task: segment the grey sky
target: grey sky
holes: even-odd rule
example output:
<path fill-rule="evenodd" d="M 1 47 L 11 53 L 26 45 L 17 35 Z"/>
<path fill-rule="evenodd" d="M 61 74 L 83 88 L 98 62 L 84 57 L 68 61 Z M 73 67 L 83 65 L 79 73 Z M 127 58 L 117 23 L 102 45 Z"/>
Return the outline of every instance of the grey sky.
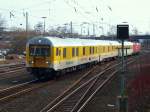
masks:
<path fill-rule="evenodd" d="M 140 32 L 150 32 L 150 13 L 149 15 L 150 7 L 149 8 L 150 1 L 148 0 L 0 0 L 0 12 L 5 19 L 6 17 L 8 27 L 14 26 L 23 27 L 25 26 L 25 18 L 23 15 L 24 11 L 29 13 L 29 22 L 31 27 L 32 27 L 39 21 L 44 21 L 40 18 L 43 16 L 47 16 L 46 22 L 47 28 L 54 25 L 59 24 L 70 23 L 68 22 L 72 21 L 74 26 L 75 27 L 79 26 L 82 22 L 96 23 L 98 28 L 98 26 L 103 26 L 105 31 L 108 30 L 109 25 L 107 24 L 115 25 L 117 24 L 125 21 L 129 23 L 131 28 L 136 27 L 138 28 Z M 14 17 L 10 18 L 10 10 L 14 15 Z M 106 23 L 107 25 L 103 24 L 100 23 L 102 22 Z M 19 25 L 22 24 L 22 26 Z M 103 17 L 103 21 L 102 20 Z"/>

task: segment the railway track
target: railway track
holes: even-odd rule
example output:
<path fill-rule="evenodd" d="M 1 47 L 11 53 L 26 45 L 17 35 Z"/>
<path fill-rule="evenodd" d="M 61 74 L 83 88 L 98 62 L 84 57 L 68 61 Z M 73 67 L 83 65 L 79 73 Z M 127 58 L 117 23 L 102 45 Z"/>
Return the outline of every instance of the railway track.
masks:
<path fill-rule="evenodd" d="M 25 83 L 19 84 L 15 86 L 10 87 L 5 89 L 0 90 L 0 103 L 4 103 L 9 101 L 10 100 L 15 99 L 13 98 L 18 98 L 20 96 L 30 92 L 34 90 L 36 90 L 40 88 L 44 87 L 51 84 L 55 82 L 56 81 L 52 80 L 47 82 L 39 82 L 38 79 L 36 79 Z"/>
<path fill-rule="evenodd" d="M 8 64 L 0 65 L 0 68 L 10 67 L 14 67 L 18 66 L 25 65 L 25 63 L 11 63 L 13 64 Z"/>
<path fill-rule="evenodd" d="M 49 84 L 56 81 L 52 81 L 44 83 L 37 83 L 33 81 L 34 82 L 29 82 L 25 84 L 20 84 L 16 86 L 1 90 L 0 91 L 0 103 L 4 103 L 9 101 L 10 100 L 14 98 L 18 98 L 19 96 L 27 93 L 33 90 L 37 90 L 38 88 L 45 87 L 47 85 L 51 85 Z M 101 67 L 98 65 L 96 66 L 83 75 L 83 77 L 79 79 L 79 80 L 75 82 L 73 86 L 72 86 L 68 89 L 60 96 L 55 99 L 51 104 L 47 106 L 42 110 L 40 111 L 42 112 L 46 110 L 48 111 L 50 108 L 56 105 L 56 101 L 57 103 L 63 99 L 64 99 L 64 96 L 67 96 L 78 88 L 78 86 L 84 85 L 84 82 L 88 82 L 88 80 L 92 77 L 96 77 L 91 73 L 94 72 L 95 72 L 96 75 L 97 73 L 98 72 L 94 71 L 95 69 Z M 114 62 L 107 64 L 106 65 L 102 67 L 100 71 L 106 69 L 108 69 L 110 65 L 114 64 Z M 92 82 L 95 80 L 93 79 L 90 81 Z M 89 87 L 88 85 L 87 89 Z"/>
<path fill-rule="evenodd" d="M 118 62 L 114 61 L 110 63 L 105 64 L 107 63 L 105 63 L 102 68 L 102 65 L 99 66 L 99 65 L 96 66 L 85 74 L 78 80 L 70 87 L 59 96 L 53 101 L 42 109 L 40 112 L 44 112 L 48 111 L 49 108 L 51 108 L 66 96 L 73 92 L 74 91 L 79 87 L 83 85 L 84 83 L 88 81 L 93 77 L 95 77 L 95 75 L 102 71 L 106 69 L 113 64 L 117 63 Z M 98 68 L 100 70 L 96 71 L 94 71 Z"/>
<path fill-rule="evenodd" d="M 14 73 L 23 72 L 21 71 L 26 70 L 25 67 L 25 65 L 23 64 L 8 64 L 10 65 L 0 66 L 0 80 L 7 79 L 11 78 L 16 76 L 16 74 Z M 13 74 L 13 75 L 12 76 L 12 74 Z M 14 74 L 15 74 L 15 75 L 14 76 Z"/>
<path fill-rule="evenodd" d="M 23 94 L 27 93 L 31 91 L 42 87 L 47 85 L 51 85 L 49 84 L 56 81 L 53 80 L 48 82 L 41 83 L 37 81 L 39 80 L 33 80 L 28 82 L 20 84 L 19 84 L 15 86 L 10 87 L 5 89 L 0 90 L 0 103 L 2 103 L 8 101 L 8 100 L 19 96 Z M 86 76 L 96 68 L 98 66 L 94 67 L 93 68 L 93 69 L 89 71 L 85 74 L 83 78 Z"/>
<path fill-rule="evenodd" d="M 25 68 L 25 65 L 23 64 L 14 64 L 10 65 L 0 66 L 0 76 L 7 73 L 12 73 Z"/>
<path fill-rule="evenodd" d="M 119 65 L 121 64 L 114 64 L 110 63 L 112 64 L 106 66 L 101 72 L 96 75 L 91 77 L 92 78 L 87 78 L 87 80 L 81 79 L 78 83 L 75 84 L 67 90 L 62 94 L 59 96 L 53 101 L 41 110 L 40 112 L 78 112 L 76 111 L 80 112 L 82 109 L 87 103 L 94 95 L 98 91 L 104 86 L 105 86 L 105 84 L 109 82 L 119 70 L 118 68 L 116 71 L 116 67 L 120 68 Z M 79 85 L 77 85 L 81 82 L 80 81 L 83 82 Z M 111 67 L 108 66 L 112 65 Z"/>
<path fill-rule="evenodd" d="M 13 98 L 26 92 L 30 90 L 31 90 L 32 86 L 32 84 L 33 84 L 38 80 L 34 80 L 27 82 L 13 86 L 5 89 L 0 90 L 0 103 L 1 103 L 11 98 Z"/>

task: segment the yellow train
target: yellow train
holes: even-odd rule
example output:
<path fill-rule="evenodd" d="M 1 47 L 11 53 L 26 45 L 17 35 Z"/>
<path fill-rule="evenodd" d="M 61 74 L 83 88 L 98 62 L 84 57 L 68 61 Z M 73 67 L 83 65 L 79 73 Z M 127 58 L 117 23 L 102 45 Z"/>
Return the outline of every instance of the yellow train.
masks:
<path fill-rule="evenodd" d="M 28 71 L 40 79 L 42 77 L 46 77 L 53 76 L 63 71 L 71 71 L 77 69 L 79 69 L 92 63 L 97 63 L 105 60 L 108 59 L 117 57 L 119 52 L 117 48 L 121 47 L 121 45 L 118 41 L 98 40 L 86 39 L 68 38 L 48 37 L 35 37 L 28 41 L 28 42 L 26 46 L 26 66 Z M 129 48 L 127 52 L 128 55 L 131 55 L 133 52 L 133 43 L 131 42 L 125 42 L 125 47 Z"/>

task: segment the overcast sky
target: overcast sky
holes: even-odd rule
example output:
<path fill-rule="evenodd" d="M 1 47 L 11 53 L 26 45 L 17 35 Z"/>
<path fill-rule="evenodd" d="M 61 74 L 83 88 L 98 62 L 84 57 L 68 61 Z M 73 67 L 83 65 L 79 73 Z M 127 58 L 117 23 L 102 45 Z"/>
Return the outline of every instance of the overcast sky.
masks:
<path fill-rule="evenodd" d="M 53 26 L 59 24 L 71 23 L 69 22 L 72 21 L 73 23 L 74 28 L 78 28 L 79 30 L 79 25 L 83 22 L 87 22 L 91 24 L 96 24 L 96 28 L 100 26 L 103 26 L 105 31 L 109 30 L 109 25 L 114 25 L 118 24 L 122 22 L 128 22 L 130 25 L 130 30 L 134 28 L 132 27 L 137 27 L 139 31 L 144 33 L 149 32 L 150 32 L 150 12 L 149 14 L 150 9 L 149 4 L 150 4 L 150 0 L 0 0 L 0 12 L 3 18 L 7 19 L 7 24 L 9 27 L 14 26 L 21 27 L 25 27 L 25 20 L 24 13 L 27 12 L 29 13 L 29 23 L 32 28 L 39 21 L 43 22 L 43 20 L 41 17 L 45 16 L 46 17 L 46 28 L 49 28 L 49 26 Z M 10 18 L 10 12 L 15 16 Z M 92 28 L 92 25 L 89 27 Z"/>

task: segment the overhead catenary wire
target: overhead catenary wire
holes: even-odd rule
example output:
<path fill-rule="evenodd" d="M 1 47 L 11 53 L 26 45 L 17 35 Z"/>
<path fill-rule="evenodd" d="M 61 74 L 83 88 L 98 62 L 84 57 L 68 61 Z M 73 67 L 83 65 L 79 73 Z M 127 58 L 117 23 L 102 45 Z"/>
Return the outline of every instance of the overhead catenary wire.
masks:
<path fill-rule="evenodd" d="M 42 2 L 28 6 L 29 7 L 20 8 L 20 10 L 25 9 L 23 10 L 28 10 L 32 9 L 33 10 L 37 10 L 35 9 L 40 7 L 38 6 L 41 6 L 45 4 L 45 5 L 49 5 L 51 3 L 57 1 L 55 0 L 48 0 L 44 1 L 42 0 Z M 37 2 L 37 1 L 36 0 L 36 2 Z"/>
<path fill-rule="evenodd" d="M 93 21 L 88 18 L 90 17 L 88 17 L 79 10 L 79 8 L 77 11 L 76 7 L 71 5 L 71 4 L 68 3 L 68 1 L 64 0 L 67 5 L 73 9 L 74 9 L 77 14 L 81 15 L 84 19 L 89 20 L 91 22 Z M 76 9 L 76 10 L 75 10 L 75 9 Z"/>
<path fill-rule="evenodd" d="M 90 15 L 94 17 L 96 15 L 92 15 L 94 14 L 90 12 L 92 11 L 87 10 L 76 1 L 76 5 L 74 2 L 74 6 L 75 4 L 77 8 L 78 7 L 80 9 L 86 14 Z"/>
<path fill-rule="evenodd" d="M 24 7 L 20 10 L 15 9 L 9 10 L 11 9 L 2 9 L 3 11 L 7 11 L 11 17 L 8 17 L 12 19 L 11 20 L 19 18 L 25 17 L 25 13 L 27 12 L 29 13 L 29 17 L 31 18 L 38 19 L 39 22 L 39 18 L 42 22 L 42 20 L 40 16 L 33 15 L 31 11 L 35 11 L 36 10 L 38 12 L 42 11 L 45 12 L 47 11 L 49 15 L 48 17 L 47 15 L 48 20 L 53 19 L 50 16 L 50 9 L 48 6 L 47 9 L 39 9 L 39 7 L 37 7 L 42 5 L 40 4 L 44 4 L 44 5 L 46 4 L 51 5 L 49 4 L 58 0 L 44 0 L 46 1 L 39 2 L 35 4 L 31 5 L 28 7 Z M 70 1 L 68 0 L 64 0 L 65 4 L 66 4 L 74 10 L 74 13 L 80 15 L 84 20 L 85 18 L 85 21 L 91 24 L 92 22 L 92 24 L 96 22 L 92 21 L 96 19 L 92 19 L 96 17 L 95 14 L 98 14 L 100 11 L 98 6 L 93 6 L 95 7 L 91 10 L 90 11 L 86 9 L 86 8 L 82 6 L 83 5 L 76 0 L 72 0 Z M 97 12 L 97 13 L 94 12 L 98 11 Z M 44 16 L 46 15 L 41 15 Z M 0 9 L 1 11 L 1 7 Z M 80 26 L 79 24 L 78 26 Z"/>
<path fill-rule="evenodd" d="M 83 17 L 87 19 L 88 20 L 89 20 L 89 16 L 88 18 L 86 14 L 91 15 L 91 12 L 88 11 L 83 8 L 78 2 L 74 0 L 75 1 L 70 1 L 73 2 L 75 2 L 73 3 L 77 6 L 72 6 L 71 3 L 70 5 L 68 1 L 64 0 L 66 4 L 73 8 L 74 8 L 75 12 L 79 14 Z M 33 6 L 33 4 L 31 8 L 31 6 L 26 8 L 22 8 L 23 11 L 24 9 L 24 11 L 28 9 L 28 10 L 34 8 L 38 8 L 37 7 L 38 5 L 42 5 L 41 4 L 42 3 L 43 4 L 55 1 L 57 0 L 51 0 L 47 1 L 47 0 L 46 1 L 40 3 L 40 4 L 36 4 L 35 4 L 33 8 Z M 16 12 L 14 13 L 18 13 L 20 11 L 12 10 Z M 48 10 L 49 12 L 49 9 L 45 9 L 43 10 L 42 8 L 43 11 Z M 4 11 L 8 11 L 10 9 L 7 9 Z M 37 12 L 42 11 L 39 9 L 35 9 L 40 11 Z M 34 16 L 32 17 L 36 17 L 38 18 L 40 17 Z M 83 12 L 81 12 L 82 9 Z M 32 16 L 32 14 L 29 15 Z M 94 16 L 95 15 L 91 16 L 94 17 Z M 20 13 L 22 13 L 21 11 Z M 91 19 L 90 21 L 92 21 Z"/>

